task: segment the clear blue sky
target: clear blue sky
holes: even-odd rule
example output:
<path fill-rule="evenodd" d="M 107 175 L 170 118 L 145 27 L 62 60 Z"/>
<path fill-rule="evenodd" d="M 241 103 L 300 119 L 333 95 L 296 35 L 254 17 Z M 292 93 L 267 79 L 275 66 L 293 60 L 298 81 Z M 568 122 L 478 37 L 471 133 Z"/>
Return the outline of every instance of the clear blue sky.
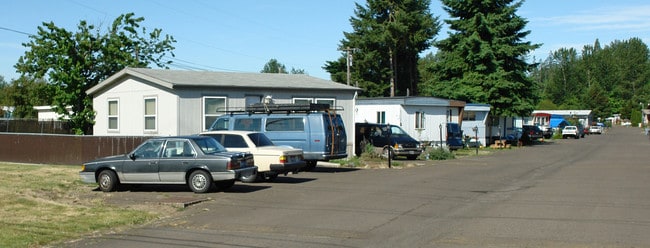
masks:
<path fill-rule="evenodd" d="M 134 12 L 136 16 L 146 17 L 142 24 L 150 30 L 160 28 L 177 39 L 173 69 L 204 70 L 242 72 L 259 72 L 270 59 L 276 59 L 288 68 L 304 69 L 309 75 L 329 80 L 329 74 L 321 68 L 327 61 L 336 60 L 342 53 L 336 50 L 344 33 L 352 30 L 348 19 L 354 15 L 355 1 L 365 5 L 365 1 L 339 0 L 316 1 L 294 0 L 271 1 L 257 0 L 191 0 L 183 1 L 161 0 L 134 1 L 116 0 L 47 0 L 23 0 L 19 1 L 3 1 L 0 13 L 0 74 L 7 82 L 18 77 L 13 66 L 25 51 L 21 44 L 29 40 L 27 34 L 34 34 L 41 23 L 52 21 L 58 26 L 73 32 L 77 31 L 76 26 L 81 19 L 102 27 L 103 32 L 116 17 L 123 13 Z M 547 58 L 549 52 L 564 47 L 574 47 L 580 50 L 585 44 L 592 44 L 598 38 L 603 46 L 615 40 L 626 40 L 633 37 L 641 38 L 647 45 L 650 40 L 650 2 L 643 0 L 578 0 L 574 1 L 558 0 L 527 0 L 517 13 L 530 21 L 526 29 L 532 32 L 526 40 L 544 45 L 531 54 L 538 60 Z M 448 18 L 438 0 L 432 0 L 431 12 L 442 19 Z M 448 28 L 443 24 L 443 29 L 435 39 L 444 39 L 447 35 Z"/>

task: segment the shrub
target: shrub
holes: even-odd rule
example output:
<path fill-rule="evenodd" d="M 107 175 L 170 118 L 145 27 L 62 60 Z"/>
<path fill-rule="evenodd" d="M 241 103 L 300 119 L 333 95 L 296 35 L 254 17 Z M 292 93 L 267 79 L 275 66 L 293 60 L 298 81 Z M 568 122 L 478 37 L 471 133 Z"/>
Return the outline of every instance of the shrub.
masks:
<path fill-rule="evenodd" d="M 453 159 L 456 157 L 455 156 L 452 152 L 447 150 L 448 149 L 440 148 L 436 148 L 429 151 L 428 150 L 429 159 L 434 160 L 444 160 Z"/>
<path fill-rule="evenodd" d="M 558 128 L 554 133 L 552 139 L 561 139 L 563 138 L 562 133 L 562 129 Z"/>
<path fill-rule="evenodd" d="M 369 143 L 364 146 L 364 149 L 361 155 L 361 158 L 372 159 L 380 158 L 381 156 L 382 155 L 377 152 L 372 144 Z"/>

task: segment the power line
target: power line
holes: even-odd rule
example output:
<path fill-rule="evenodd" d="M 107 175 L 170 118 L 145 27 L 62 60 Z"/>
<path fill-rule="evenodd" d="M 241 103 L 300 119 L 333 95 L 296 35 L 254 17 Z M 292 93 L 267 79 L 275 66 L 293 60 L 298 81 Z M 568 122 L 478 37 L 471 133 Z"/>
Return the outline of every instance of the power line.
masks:
<path fill-rule="evenodd" d="M 30 36 L 34 35 L 26 32 L 25 32 L 13 29 L 0 26 L 0 29 L 16 33 L 25 35 Z"/>
<path fill-rule="evenodd" d="M 186 60 L 181 59 L 174 57 L 170 57 L 166 55 L 162 57 L 169 60 L 171 60 L 173 63 L 169 66 L 184 69 L 192 70 L 205 71 L 209 71 L 210 69 L 215 70 L 223 71 L 238 72 L 245 72 L 245 71 L 230 69 L 223 68 L 200 64 Z"/>
<path fill-rule="evenodd" d="M 74 0 L 69 0 L 69 2 L 71 2 L 75 4 L 85 8 L 88 9 L 92 10 L 98 13 L 102 14 L 106 17 L 108 14 L 108 13 L 104 11 L 93 7 L 79 2 Z"/>
<path fill-rule="evenodd" d="M 275 35 L 269 36 L 267 34 L 267 40 L 283 40 L 289 43 L 296 43 L 296 39 L 291 39 L 285 29 L 279 29 L 275 26 L 269 25 L 266 23 L 240 15 L 234 14 L 229 10 L 216 7 L 210 2 L 199 1 L 191 3 L 201 5 L 200 8 L 210 11 L 215 12 L 216 16 L 223 15 L 227 15 L 243 21 L 254 24 L 257 27 L 262 27 L 265 29 L 274 30 Z M 152 2 L 170 13 L 174 13 L 193 18 L 205 23 L 214 23 L 213 16 L 197 15 L 197 13 L 185 11 L 180 8 L 176 8 L 157 1 Z M 225 49 L 212 44 L 207 43 L 185 38 L 186 41 L 192 42 L 202 46 L 228 53 L 250 58 L 258 60 L 262 63 L 266 63 L 270 58 L 263 58 L 244 52 Z M 293 68 L 302 68 L 302 66 L 294 61 L 285 61 L 282 63 Z M 314 45 L 316 43 L 300 41 L 300 43 L 307 45 Z M 226 25 L 230 28 L 238 28 L 222 23 L 220 25 Z M 181 36 L 175 35 L 173 36 L 179 40 L 180 40 Z"/>

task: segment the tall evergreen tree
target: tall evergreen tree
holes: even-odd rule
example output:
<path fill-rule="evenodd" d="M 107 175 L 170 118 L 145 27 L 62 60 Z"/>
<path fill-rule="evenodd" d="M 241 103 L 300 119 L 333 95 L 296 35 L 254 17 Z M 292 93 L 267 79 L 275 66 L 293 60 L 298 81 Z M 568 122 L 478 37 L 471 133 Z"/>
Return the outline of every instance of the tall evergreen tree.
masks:
<path fill-rule="evenodd" d="M 452 18 L 444 21 L 450 26 L 451 31 L 448 38 L 435 44 L 438 49 L 441 62 L 436 64 L 431 68 L 438 77 L 426 83 L 427 92 L 431 95 L 479 103 L 486 103 L 492 106 L 494 115 L 500 116 L 527 116 L 531 113 L 539 99 L 535 85 L 525 74 L 534 67 L 526 61 L 526 56 L 541 45 L 531 43 L 523 40 L 531 31 L 524 31 L 527 21 L 516 14 L 517 9 L 522 5 L 522 1 L 516 2 L 512 0 L 442 0 L 445 9 Z"/>
<path fill-rule="evenodd" d="M 335 61 L 327 61 L 323 68 L 330 73 L 333 81 L 347 82 L 347 75 L 348 61 L 350 61 L 351 70 L 350 81 L 352 85 L 357 85 L 365 90 L 361 95 L 370 96 L 413 95 L 418 95 L 419 74 L 417 67 L 419 53 L 429 48 L 440 29 L 440 24 L 437 17 L 433 17 L 429 10 L 430 0 L 368 0 L 365 6 L 356 3 L 355 17 L 349 18 L 354 32 L 344 32 L 345 38 L 339 46 L 343 56 Z M 348 58 L 352 58 L 351 62 Z"/>

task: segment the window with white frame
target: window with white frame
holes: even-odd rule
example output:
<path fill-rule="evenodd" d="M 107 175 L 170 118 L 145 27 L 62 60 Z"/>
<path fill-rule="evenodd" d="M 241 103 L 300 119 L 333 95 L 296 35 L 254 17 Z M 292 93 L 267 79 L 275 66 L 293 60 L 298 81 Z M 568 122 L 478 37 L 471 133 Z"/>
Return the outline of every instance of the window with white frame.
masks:
<path fill-rule="evenodd" d="M 424 129 L 424 126 L 425 116 L 424 112 L 415 112 L 415 129 Z"/>
<path fill-rule="evenodd" d="M 383 124 L 387 123 L 386 122 L 386 115 L 385 111 L 378 111 L 376 117 L 377 115 L 376 123 Z"/>
<path fill-rule="evenodd" d="M 156 131 L 157 129 L 157 98 L 153 97 L 149 97 L 144 99 L 144 130 L 147 131 Z"/>
<path fill-rule="evenodd" d="M 226 107 L 226 97 L 203 97 L 203 126 L 204 130 L 207 130 L 219 116 L 223 115 Z"/>
<path fill-rule="evenodd" d="M 108 101 L 108 130 L 118 130 L 119 128 L 119 101 L 116 99 L 111 99 L 109 100 Z"/>
<path fill-rule="evenodd" d="M 335 99 L 330 99 L 324 98 L 318 99 L 320 98 L 317 98 L 315 99 L 317 104 L 329 104 L 331 109 L 335 107 Z"/>
<path fill-rule="evenodd" d="M 331 109 L 332 108 L 335 107 L 335 99 L 333 98 L 293 98 L 293 103 L 296 104 L 309 104 L 313 103 L 320 104 L 329 104 Z"/>
<path fill-rule="evenodd" d="M 474 111 L 465 111 L 463 114 L 463 120 L 466 121 L 476 121 L 476 112 Z"/>
<path fill-rule="evenodd" d="M 313 101 L 313 99 L 309 98 L 294 98 L 293 101 L 294 104 L 311 104 Z"/>

